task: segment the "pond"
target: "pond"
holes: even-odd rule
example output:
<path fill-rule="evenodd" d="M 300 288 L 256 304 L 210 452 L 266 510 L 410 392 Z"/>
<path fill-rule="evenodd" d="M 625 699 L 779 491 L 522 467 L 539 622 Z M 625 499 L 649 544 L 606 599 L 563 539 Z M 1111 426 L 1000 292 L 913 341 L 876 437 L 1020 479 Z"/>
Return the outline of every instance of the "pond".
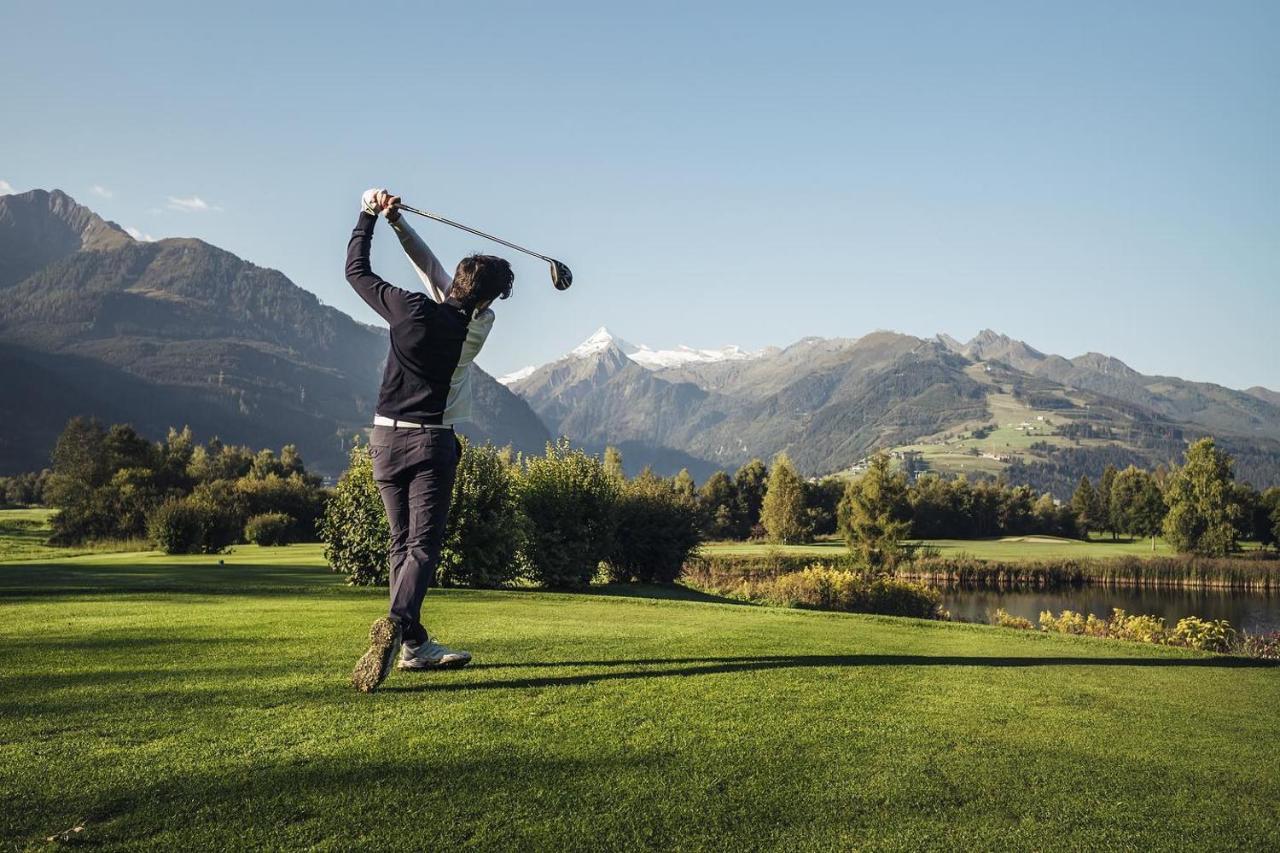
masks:
<path fill-rule="evenodd" d="M 1024 617 L 1036 623 L 1041 611 L 1050 610 L 1057 614 L 1066 609 L 1109 618 L 1114 607 L 1124 609 L 1127 613 L 1163 617 L 1171 627 L 1181 618 L 1195 616 L 1205 619 L 1226 619 L 1234 628 L 1254 633 L 1280 631 L 1280 595 L 1234 591 L 1167 588 L 1110 588 L 1097 586 L 1051 590 L 942 588 L 943 605 L 957 620 L 986 623 L 997 608 L 1003 608 L 1012 615 Z"/>

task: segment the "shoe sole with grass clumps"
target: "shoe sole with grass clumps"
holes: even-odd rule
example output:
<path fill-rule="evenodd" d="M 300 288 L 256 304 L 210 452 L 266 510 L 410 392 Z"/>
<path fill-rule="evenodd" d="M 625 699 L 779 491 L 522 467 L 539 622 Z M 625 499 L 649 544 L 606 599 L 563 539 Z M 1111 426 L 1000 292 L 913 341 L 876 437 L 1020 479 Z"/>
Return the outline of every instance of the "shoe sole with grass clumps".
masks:
<path fill-rule="evenodd" d="M 352 675 L 352 685 L 363 694 L 373 692 L 385 679 L 393 667 L 400 649 L 401 641 L 399 629 L 389 618 L 384 617 L 375 621 L 370 628 L 370 647 L 357 663 Z"/>

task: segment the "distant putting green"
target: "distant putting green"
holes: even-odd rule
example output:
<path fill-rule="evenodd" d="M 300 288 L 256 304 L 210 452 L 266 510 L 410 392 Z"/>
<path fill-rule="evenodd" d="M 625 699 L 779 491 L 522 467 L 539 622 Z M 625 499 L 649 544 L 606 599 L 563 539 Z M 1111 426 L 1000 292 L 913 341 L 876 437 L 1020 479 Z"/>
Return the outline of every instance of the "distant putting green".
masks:
<path fill-rule="evenodd" d="M 1280 845 L 1280 780 L 1273 749 L 1280 735 L 1280 669 L 1164 648 L 955 624 L 724 604 L 682 589 L 608 588 L 593 596 L 519 591 L 432 591 L 426 606 L 430 627 L 478 656 L 469 670 L 392 676 L 382 693 L 358 696 L 345 683 L 370 621 L 384 610 L 384 590 L 349 588 L 321 566 L 316 545 L 277 549 L 242 548 L 224 558 L 100 555 L 0 569 L 0 833 L 15 849 L 45 847 L 49 837 L 111 849 L 625 849 L 1087 849 L 1112 848 L 1277 849 Z"/>

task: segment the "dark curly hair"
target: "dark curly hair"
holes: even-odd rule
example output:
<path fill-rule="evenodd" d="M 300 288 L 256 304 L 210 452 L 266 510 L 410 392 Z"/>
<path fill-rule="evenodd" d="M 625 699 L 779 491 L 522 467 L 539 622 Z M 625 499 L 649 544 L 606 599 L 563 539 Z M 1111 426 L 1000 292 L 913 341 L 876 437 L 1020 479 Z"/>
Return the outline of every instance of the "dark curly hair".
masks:
<path fill-rule="evenodd" d="M 511 294 L 514 281 L 514 274 L 508 261 L 498 256 L 475 254 L 465 258 L 458 264 L 449 296 L 457 301 L 462 308 L 470 313 L 482 302 L 508 298 Z"/>

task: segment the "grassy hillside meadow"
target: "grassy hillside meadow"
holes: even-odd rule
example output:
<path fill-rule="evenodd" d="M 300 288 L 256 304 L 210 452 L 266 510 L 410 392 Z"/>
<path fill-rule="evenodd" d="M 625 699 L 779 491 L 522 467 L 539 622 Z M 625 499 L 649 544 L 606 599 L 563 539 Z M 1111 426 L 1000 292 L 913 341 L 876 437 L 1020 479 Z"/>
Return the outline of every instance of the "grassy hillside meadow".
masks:
<path fill-rule="evenodd" d="M 1272 849 L 1280 845 L 1280 781 L 1273 750 L 1280 733 L 1280 668 L 1156 647 L 977 626 L 725 604 L 689 591 L 615 587 L 578 595 L 526 591 L 432 591 L 425 612 L 433 631 L 476 652 L 475 665 L 460 671 L 393 675 L 380 693 L 359 696 L 346 683 L 370 621 L 384 610 L 384 590 L 349 588 L 325 569 L 318 545 L 270 549 L 240 547 L 226 557 L 107 554 L 0 565 L 0 835 L 18 849 L 42 847 L 54 836 L 115 849 L 286 847 L 440 849 L 558 848 L 869 849 L 1170 847 Z"/>
<path fill-rule="evenodd" d="M 1098 439 L 1073 440 L 1059 434 L 1058 427 L 1070 421 L 1060 410 L 1035 408 L 1021 402 L 1008 393 L 993 392 L 986 398 L 991 417 L 962 424 L 944 433 L 923 438 L 912 444 L 895 447 L 894 451 L 918 453 L 931 471 L 947 476 L 982 474 L 997 476 L 1007 468 L 1009 460 L 1017 458 L 1025 462 L 1035 458 L 1030 452 L 1031 445 L 1041 442 L 1054 446 L 1102 447 L 1112 442 Z M 971 377 L 986 384 L 991 381 L 983 375 L 981 366 L 975 365 L 965 370 Z M 975 437 L 973 430 L 994 424 L 995 428 L 982 438 Z"/>

